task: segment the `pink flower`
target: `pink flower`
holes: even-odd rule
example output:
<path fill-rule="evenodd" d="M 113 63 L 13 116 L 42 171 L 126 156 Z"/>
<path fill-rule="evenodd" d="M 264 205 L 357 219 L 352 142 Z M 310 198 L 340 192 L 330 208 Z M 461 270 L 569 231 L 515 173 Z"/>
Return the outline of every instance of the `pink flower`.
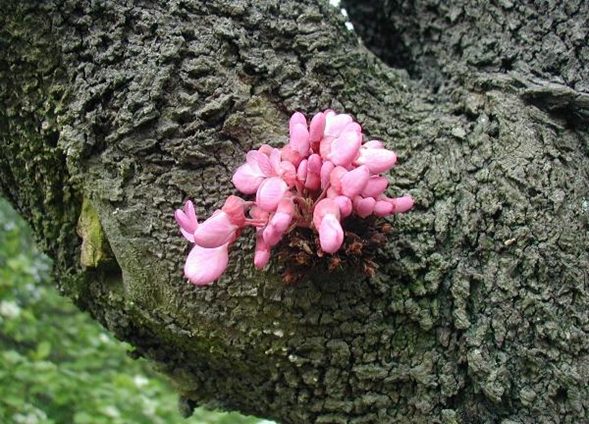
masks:
<path fill-rule="evenodd" d="M 281 240 L 282 236 L 282 235 L 273 225 L 269 224 L 264 229 L 262 233 L 262 238 L 263 236 L 264 241 L 269 247 L 273 247 L 274 246 Z"/>
<path fill-rule="evenodd" d="M 341 178 L 341 193 L 349 198 L 353 198 L 364 190 L 369 180 L 370 176 L 369 168 L 363 165 L 345 173 Z"/>
<path fill-rule="evenodd" d="M 376 198 L 382 194 L 386 189 L 388 185 L 388 181 L 385 177 L 379 176 L 372 176 L 368 181 L 361 194 L 364 197 L 372 197 Z"/>
<path fill-rule="evenodd" d="M 400 197 L 394 198 L 388 201 L 394 205 L 393 213 L 403 213 L 408 211 L 413 207 L 414 203 L 413 198 L 410 196 L 404 196 Z"/>
<path fill-rule="evenodd" d="M 321 140 L 319 144 L 319 153 L 321 157 L 325 160 L 329 160 L 327 159 L 331 151 L 331 146 L 335 137 L 325 135 Z"/>
<path fill-rule="evenodd" d="M 321 249 L 327 253 L 335 253 L 342 245 L 344 236 L 342 227 L 339 221 L 340 217 L 340 209 L 338 203 L 332 199 L 322 199 L 315 207 L 313 217 L 313 223 L 318 230 L 319 234 Z"/>
<path fill-rule="evenodd" d="M 344 236 L 342 226 L 335 216 L 331 214 L 327 214 L 322 220 L 319 229 L 320 244 L 323 251 L 327 253 L 335 253 L 342 245 Z"/>
<path fill-rule="evenodd" d="M 265 178 L 271 176 L 273 171 L 268 156 L 258 151 L 252 150 L 246 156 L 247 162 L 239 167 L 233 175 L 232 182 L 239 191 L 245 194 L 251 194 L 255 193 L 259 186 Z"/>
<path fill-rule="evenodd" d="M 246 219 L 245 214 L 245 201 L 237 196 L 232 195 L 227 198 L 223 207 L 222 206 L 222 211 L 226 213 L 229 219 L 235 226 L 240 227 L 244 227 Z"/>
<path fill-rule="evenodd" d="M 300 183 L 304 184 L 306 180 L 308 168 L 307 170 L 307 165 L 308 159 L 303 159 L 298 166 L 297 171 L 297 179 Z"/>
<path fill-rule="evenodd" d="M 212 216 L 199 225 L 194 234 L 194 242 L 199 245 L 206 248 L 215 248 L 233 241 L 236 235 L 236 232 L 239 227 L 232 222 L 228 214 L 221 210 L 217 210 Z"/>
<path fill-rule="evenodd" d="M 348 167 L 351 163 L 358 155 L 362 140 L 362 135 L 360 131 L 358 131 L 357 124 L 351 123 L 347 125 L 339 136 L 333 140 L 330 146 L 330 150 L 326 158 L 331 161 L 334 165 Z"/>
<path fill-rule="evenodd" d="M 215 248 L 205 248 L 195 244 L 187 257 L 184 269 L 185 276 L 194 284 L 199 286 L 208 285 L 220 277 L 225 270 L 228 264 L 228 243 Z"/>
<path fill-rule="evenodd" d="M 293 218 L 294 212 L 294 207 L 292 201 L 289 199 L 282 199 L 277 208 L 276 212 L 270 220 L 270 224 L 274 226 L 277 230 L 283 233 L 287 230 Z"/>
<path fill-rule="evenodd" d="M 316 154 L 309 155 L 309 158 L 307 164 L 307 170 L 305 182 L 305 188 L 314 191 L 318 190 L 321 186 L 320 174 L 322 165 L 322 162 L 320 156 Z"/>
<path fill-rule="evenodd" d="M 273 215 L 265 229 L 262 231 L 263 238 L 267 245 L 271 247 L 278 243 L 288 228 L 293 218 L 294 208 L 291 199 L 282 199 L 278 206 L 276 211 Z"/>
<path fill-rule="evenodd" d="M 246 224 L 251 225 L 257 228 L 264 227 L 268 222 L 270 215 L 270 213 L 262 210 L 262 209 L 256 206 L 252 206 L 249 211 L 251 218 L 246 220 Z"/>
<path fill-rule="evenodd" d="M 329 161 L 325 161 L 322 165 L 320 172 L 321 188 L 323 189 L 327 188 L 330 181 L 330 176 L 335 167 L 333 163 Z"/>
<path fill-rule="evenodd" d="M 394 207 L 392 203 L 384 200 L 377 200 L 374 206 L 373 210 L 373 214 L 378 217 L 382 217 L 387 216 L 393 213 Z"/>
<path fill-rule="evenodd" d="M 290 141 L 289 145 L 292 150 L 298 153 L 301 157 L 305 157 L 308 153 L 310 145 L 309 138 L 309 134 L 305 117 L 300 113 L 296 112 L 291 118 L 289 123 L 290 131 Z"/>
<path fill-rule="evenodd" d="M 177 209 L 175 212 L 175 217 L 176 221 L 180 227 L 180 230 L 184 237 L 191 242 L 194 243 L 194 233 L 198 226 L 198 222 L 193 203 L 189 200 L 187 200 L 184 206 L 183 210 Z"/>
<path fill-rule="evenodd" d="M 341 218 L 345 218 L 351 214 L 353 210 L 353 206 L 352 202 L 349 197 L 345 196 L 337 196 L 333 198 L 336 203 L 337 203 L 340 210 Z"/>
<path fill-rule="evenodd" d="M 268 212 L 274 211 L 278 205 L 278 204 L 288 190 L 288 186 L 286 182 L 279 177 L 266 178 L 259 187 L 256 194 L 256 204 L 262 209 Z"/>
<path fill-rule="evenodd" d="M 199 223 L 192 202 L 187 201 L 183 208 L 175 211 L 175 218 L 184 237 L 194 244 L 186 260 L 185 274 L 195 285 L 208 285 L 222 274 L 228 263 L 228 249 L 247 226 L 254 227 L 256 235 L 254 265 L 261 270 L 270 262 L 271 248 L 279 243 L 295 227 L 311 228 L 318 234 L 320 247 L 326 253 L 335 253 L 341 248 L 344 238 L 342 220 L 351 215 L 363 218 L 373 215 L 380 217 L 408 211 L 413 205 L 413 199 L 409 196 L 390 198 L 384 194 L 388 184 L 387 178 L 379 174 L 392 168 L 396 161 L 396 153 L 386 149 L 381 141 L 373 140 L 363 143 L 362 127 L 349 115 L 327 110 L 314 115 L 309 124 L 303 114 L 296 112 L 289 119 L 289 143 L 280 149 L 264 144 L 257 150 L 247 152 L 246 161 L 233 173 L 232 182 L 239 191 L 247 195 L 255 195 L 255 200 L 245 200 L 237 196 L 229 196 L 222 207 L 204 222 Z"/>
<path fill-rule="evenodd" d="M 360 196 L 356 196 L 353 201 L 354 209 L 355 213 L 362 218 L 366 218 L 373 213 L 375 204 L 376 204 L 376 200 L 372 197 L 368 197 L 364 198 Z"/>
<path fill-rule="evenodd" d="M 353 118 L 349 115 L 345 114 L 336 114 L 334 111 L 330 110 L 325 112 L 325 122 L 324 135 L 328 136 L 337 137 L 341 134 L 344 129 L 348 124 L 353 122 Z"/>
<path fill-rule="evenodd" d="M 325 114 L 322 112 L 318 112 L 312 119 L 310 124 L 309 133 L 309 139 L 311 146 L 314 150 L 317 150 L 317 147 L 323 136 L 325 128 L 326 122 Z"/>
<path fill-rule="evenodd" d="M 298 112 L 294 112 L 290 119 L 289 120 L 289 130 L 291 133 L 295 125 L 302 125 L 306 127 L 307 123 L 306 118 L 302 113 Z"/>
<path fill-rule="evenodd" d="M 379 144 L 373 143 L 372 144 L 363 146 L 360 148 L 358 157 L 355 161 L 356 164 L 361 165 L 366 165 L 372 174 L 377 174 L 388 171 L 395 165 L 397 158 L 394 152 L 380 147 L 371 147 Z"/>
<path fill-rule="evenodd" d="M 341 193 L 342 187 L 342 183 L 341 181 L 344 175 L 348 172 L 344 167 L 338 166 L 331 171 L 329 181 L 331 186 L 337 193 Z"/>
<path fill-rule="evenodd" d="M 371 140 L 365 143 L 364 143 L 362 147 L 366 149 L 380 149 L 384 148 L 384 144 L 382 141 L 376 140 Z"/>
<path fill-rule="evenodd" d="M 265 267 L 268 263 L 270 259 L 270 248 L 264 240 L 262 235 L 262 231 L 259 230 L 256 234 L 256 243 L 254 259 L 254 264 L 256 268 L 261 269 Z"/>

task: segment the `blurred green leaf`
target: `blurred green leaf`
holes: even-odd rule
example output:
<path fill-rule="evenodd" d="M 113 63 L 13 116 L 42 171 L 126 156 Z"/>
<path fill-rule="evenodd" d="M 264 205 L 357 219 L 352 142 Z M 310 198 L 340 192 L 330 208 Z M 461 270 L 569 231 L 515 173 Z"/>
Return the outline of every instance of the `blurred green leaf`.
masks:
<path fill-rule="evenodd" d="M 132 424 L 136 423 L 163 424 L 180 422 L 188 424 L 254 424 L 260 422 L 257 418 L 198 409 L 192 418 L 185 420 L 178 414 L 176 396 L 165 380 L 153 372 L 145 361 L 132 361 L 126 353 L 128 346 L 115 340 L 85 314 L 78 311 L 70 301 L 59 296 L 50 282 L 51 261 L 34 248 L 29 229 L 4 200 L 0 198 L 0 423 L 25 423 Z"/>
<path fill-rule="evenodd" d="M 89 424 L 93 423 L 93 417 L 88 413 L 84 411 L 80 412 L 77 412 L 74 416 L 74 423 L 79 424 Z"/>
<path fill-rule="evenodd" d="M 35 353 L 34 358 L 36 360 L 42 360 L 48 357 L 51 351 L 51 344 L 48 340 L 43 340 L 37 345 L 37 349 Z"/>

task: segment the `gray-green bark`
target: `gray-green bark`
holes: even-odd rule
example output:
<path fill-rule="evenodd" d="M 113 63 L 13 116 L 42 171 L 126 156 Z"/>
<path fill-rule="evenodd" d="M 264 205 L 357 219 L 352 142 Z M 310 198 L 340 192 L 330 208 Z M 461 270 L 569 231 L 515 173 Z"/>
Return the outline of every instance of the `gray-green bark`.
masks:
<path fill-rule="evenodd" d="M 55 258 L 62 290 L 141 354 L 155 361 L 177 383 L 186 405 L 217 405 L 290 423 L 471 422 L 578 422 L 589 419 L 589 286 L 589 190 L 586 73 L 574 81 L 548 82 L 543 73 L 531 70 L 477 69 L 442 45 L 446 37 L 406 37 L 424 48 L 404 48 L 406 70 L 393 69 L 358 45 L 355 35 L 347 31 L 338 12 L 322 1 L 213 1 L 93 2 L 57 0 L 43 3 L 6 3 L 0 27 L 0 189 L 32 224 L 44 248 Z M 230 175 L 253 145 L 285 142 L 288 114 L 297 109 L 309 114 L 329 107 L 353 114 L 372 137 L 384 139 L 400 156 L 391 178 L 393 193 L 411 192 L 418 202 L 414 212 L 393 220 L 395 230 L 383 252 L 375 279 L 341 273 L 318 275 L 297 287 L 286 287 L 275 272 L 253 271 L 251 244 L 245 240 L 232 248 L 230 272 L 214 286 L 202 290 L 184 282 L 181 271 L 187 248 L 171 216 L 186 197 L 196 198 L 200 216 L 208 216 L 231 191 Z M 462 71 L 450 75 L 442 65 L 435 78 L 411 79 L 426 61 L 424 52 Z M 415 7 L 410 34 L 427 34 L 429 8 Z M 364 35 L 371 15 L 363 15 L 350 5 L 352 19 Z M 489 24 L 475 16 L 464 37 Z M 580 68 L 586 71 L 585 46 L 575 50 Z M 567 16 L 588 19 L 587 8 L 581 5 Z M 513 49 L 525 57 L 532 45 L 514 42 Z M 553 107 L 539 99 L 566 99 L 566 106 Z M 512 8 L 504 8 L 504 19 L 523 20 Z M 538 8 L 537 26 L 549 19 Z M 380 52 L 397 48 L 381 43 Z"/>

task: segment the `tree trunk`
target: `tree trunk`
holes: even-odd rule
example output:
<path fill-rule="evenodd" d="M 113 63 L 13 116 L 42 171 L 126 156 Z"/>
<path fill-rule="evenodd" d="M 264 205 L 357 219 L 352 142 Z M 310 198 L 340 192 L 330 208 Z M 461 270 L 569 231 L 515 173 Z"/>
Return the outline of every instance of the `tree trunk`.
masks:
<path fill-rule="evenodd" d="M 388 65 L 361 47 L 337 10 L 322 1 L 187 0 L 130 2 L 57 0 L 5 3 L 0 30 L 0 188 L 32 225 L 44 249 L 54 258 L 61 289 L 121 339 L 134 344 L 137 354 L 154 360 L 177 384 L 187 409 L 199 404 L 238 410 L 288 423 L 489 422 L 580 422 L 589 418 L 589 165 L 586 2 L 568 2 L 557 10 L 504 1 L 477 14 L 467 1 L 446 9 L 436 3 L 371 1 L 345 4 L 360 35 Z M 410 192 L 416 200 L 415 211 L 392 220 L 395 229 L 378 259 L 378 273 L 373 279 L 352 273 L 316 273 L 296 287 L 282 284 L 277 266 L 264 273 L 253 269 L 251 234 L 232 247 L 230 270 L 210 288 L 188 285 L 181 272 L 187 249 L 171 215 L 187 197 L 196 199 L 199 216 L 208 216 L 233 189 L 229 179 L 248 149 L 263 143 L 284 144 L 289 114 L 298 109 L 308 115 L 327 108 L 352 113 L 373 138 L 382 139 L 399 154 L 399 164 L 392 172 L 392 193 Z M 525 30 L 536 29 L 543 34 L 542 45 Z"/>

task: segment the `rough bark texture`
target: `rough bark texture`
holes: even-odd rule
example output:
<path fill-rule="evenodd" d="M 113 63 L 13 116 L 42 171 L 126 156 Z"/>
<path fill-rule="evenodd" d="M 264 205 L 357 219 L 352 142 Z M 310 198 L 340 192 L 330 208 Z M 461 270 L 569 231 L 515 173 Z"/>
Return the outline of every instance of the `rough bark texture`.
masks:
<path fill-rule="evenodd" d="M 501 13 L 493 18 L 466 2 L 454 12 L 435 3 L 411 3 L 371 2 L 349 7 L 351 17 L 367 45 L 400 70 L 392 69 L 361 47 L 335 8 L 318 1 L 197 1 L 93 2 L 57 0 L 43 3 L 6 3 L 0 27 L 0 188 L 31 223 L 44 247 L 55 258 L 62 289 L 141 355 L 155 360 L 176 383 L 188 409 L 197 403 L 234 409 L 291 423 L 486 422 L 580 422 L 589 419 L 589 189 L 587 113 L 587 50 L 587 4 L 559 6 L 559 19 L 532 4 L 523 9 L 507 1 L 490 8 Z M 248 149 L 262 143 L 283 144 L 289 114 L 297 109 L 309 114 L 328 107 L 352 113 L 374 138 L 382 138 L 399 153 L 400 165 L 392 171 L 392 194 L 411 192 L 418 202 L 414 212 L 393 220 L 395 230 L 380 259 L 377 277 L 370 279 L 348 273 L 318 274 L 296 287 L 284 287 L 275 271 L 253 272 L 251 242 L 234 245 L 230 272 L 216 285 L 203 290 L 187 284 L 180 274 L 187 246 L 179 236 L 171 213 L 188 197 L 197 199 L 200 216 L 209 215 L 232 190 L 229 177 Z M 544 28 L 546 42 L 541 47 L 522 30 L 505 31 L 512 28 Z M 550 55 L 559 36 L 567 52 L 548 66 L 542 54 Z M 461 51 L 452 50 L 453 22 L 460 22 Z M 390 32 L 379 32 L 377 16 L 389 19 Z M 559 34 L 559 22 L 579 22 Z"/>
<path fill-rule="evenodd" d="M 522 97 L 541 108 L 557 112 L 567 118 L 570 114 L 572 123 L 586 125 L 589 120 L 589 50 L 587 24 L 589 13 L 589 2 L 577 0 L 540 2 L 501 0 L 495 2 L 460 0 L 449 2 L 434 0 L 371 0 L 365 1 L 343 0 L 352 21 L 368 48 L 391 66 L 407 70 L 412 77 L 440 92 L 463 86 L 483 85 L 479 89 L 509 85 L 520 90 Z"/>

